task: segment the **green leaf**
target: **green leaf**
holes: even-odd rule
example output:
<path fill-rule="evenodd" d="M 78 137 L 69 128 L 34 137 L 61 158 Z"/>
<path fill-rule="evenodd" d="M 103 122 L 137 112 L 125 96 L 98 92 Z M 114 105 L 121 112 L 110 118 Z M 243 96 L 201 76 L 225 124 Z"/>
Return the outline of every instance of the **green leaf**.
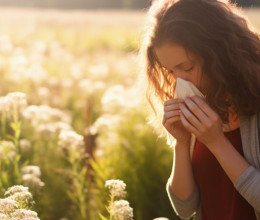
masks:
<path fill-rule="evenodd" d="M 102 220 L 107 220 L 107 218 L 103 216 L 103 215 L 99 213 L 99 215 L 101 219 Z"/>

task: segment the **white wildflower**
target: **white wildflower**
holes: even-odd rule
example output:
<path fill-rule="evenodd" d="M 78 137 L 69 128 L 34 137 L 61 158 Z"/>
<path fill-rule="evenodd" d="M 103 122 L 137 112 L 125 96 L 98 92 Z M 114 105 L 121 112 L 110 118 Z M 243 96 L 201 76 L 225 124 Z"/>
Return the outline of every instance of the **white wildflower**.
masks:
<path fill-rule="evenodd" d="M 5 53 L 9 53 L 12 52 L 12 51 L 14 47 L 11 41 L 9 36 L 7 35 L 1 35 L 0 38 L 0 51 Z"/>
<path fill-rule="evenodd" d="M 13 217 L 12 220 L 41 220 L 37 217 L 26 217 L 21 219 L 20 217 Z"/>
<path fill-rule="evenodd" d="M 46 137 L 53 137 L 53 136 L 56 132 L 56 128 L 50 123 L 46 124 L 39 124 L 36 128 L 37 133 L 41 133 L 40 134 L 45 136 Z"/>
<path fill-rule="evenodd" d="M 9 111 L 11 106 L 11 101 L 9 97 L 5 96 L 4 97 L 0 97 L 0 111 Z"/>
<path fill-rule="evenodd" d="M 31 105 L 24 109 L 24 110 L 22 113 L 22 114 L 24 118 L 31 121 L 33 126 L 36 128 L 41 124 L 44 123 L 44 124 L 53 122 L 60 121 L 70 124 L 72 120 L 71 116 L 66 112 L 59 110 L 61 109 L 51 108 L 50 106 L 44 105 L 37 106 L 35 105 Z"/>
<path fill-rule="evenodd" d="M 129 202 L 125 200 L 117 200 L 119 201 L 115 201 L 110 208 L 110 212 L 113 217 L 118 220 L 132 220 L 133 218 L 133 209 L 129 206 Z"/>
<path fill-rule="evenodd" d="M 7 214 L 11 212 L 16 208 L 18 207 L 18 205 L 17 201 L 14 200 L 9 198 L 3 198 L 5 199 L 0 199 L 0 213 L 2 213 Z"/>
<path fill-rule="evenodd" d="M 89 130 L 91 134 L 95 134 L 103 130 L 108 131 L 108 129 L 109 127 L 109 130 L 113 130 L 113 128 L 117 128 L 119 126 L 122 119 L 121 117 L 117 115 L 108 114 L 104 114 L 98 118 L 90 128 Z"/>
<path fill-rule="evenodd" d="M 74 82 L 73 83 L 72 79 L 68 78 L 63 78 L 61 83 L 64 90 L 65 89 L 69 89 L 67 90 L 72 89 Z"/>
<path fill-rule="evenodd" d="M 23 191 L 25 192 L 18 192 L 8 197 L 9 198 L 18 202 L 20 207 L 24 208 L 28 208 L 32 207 L 35 203 L 30 192 L 29 192 Z"/>
<path fill-rule="evenodd" d="M 47 99 L 50 95 L 50 90 L 46 87 L 40 87 L 37 92 L 38 96 L 42 99 Z"/>
<path fill-rule="evenodd" d="M 11 214 L 12 219 L 15 218 L 21 217 L 19 218 L 21 219 L 27 218 L 34 217 L 32 218 L 37 218 L 38 214 L 34 211 L 29 210 L 25 209 L 18 209 L 16 210 L 12 213 Z"/>
<path fill-rule="evenodd" d="M 93 95 L 103 91 L 106 89 L 106 83 L 102 81 L 94 81 L 87 78 L 85 79 L 83 79 L 78 82 L 78 86 L 77 87 L 84 93 L 82 94 L 89 95 Z"/>
<path fill-rule="evenodd" d="M 40 178 L 32 174 L 24 174 L 22 177 L 23 184 L 26 186 L 30 187 L 30 188 L 38 190 L 38 189 L 42 188 L 45 184 L 46 183 L 42 182 Z"/>
<path fill-rule="evenodd" d="M 21 169 L 21 172 L 24 174 L 31 174 L 37 177 L 40 177 L 41 175 L 40 167 L 38 166 L 33 165 L 29 165 L 24 167 Z"/>
<path fill-rule="evenodd" d="M 26 69 L 23 74 L 23 77 L 28 80 L 35 82 L 40 82 L 44 81 L 47 77 L 48 75 L 46 71 L 41 65 L 42 64 L 37 63 L 33 63 L 29 66 L 30 67 Z"/>
<path fill-rule="evenodd" d="M 2 213 L 0 213 L 0 220 L 9 220 L 9 219 L 8 215 L 6 215 Z"/>
<path fill-rule="evenodd" d="M 10 71 L 8 75 L 8 78 L 13 81 L 17 81 L 23 79 L 23 70 L 25 70 L 27 65 L 28 65 L 28 59 L 24 54 L 24 52 L 22 48 L 18 48 L 13 52 L 15 53 L 14 55 L 10 57 L 9 61 Z"/>
<path fill-rule="evenodd" d="M 56 129 L 58 131 L 65 130 L 63 131 L 67 130 L 65 131 L 71 131 L 72 129 L 71 125 L 67 123 L 63 122 L 55 122 L 57 123 L 53 123 L 53 125 Z"/>
<path fill-rule="evenodd" d="M 59 146 L 66 148 L 69 148 L 75 146 L 83 146 L 84 144 L 84 140 L 83 136 L 78 134 L 74 131 L 62 130 L 59 135 L 59 143 L 58 141 Z"/>
<path fill-rule="evenodd" d="M 120 197 L 124 197 L 126 193 L 125 188 L 126 188 L 126 184 L 121 180 L 107 180 L 105 184 L 105 188 L 106 187 L 109 189 L 112 196 Z"/>
<path fill-rule="evenodd" d="M 9 196 L 15 194 L 15 193 L 24 192 L 28 192 L 29 188 L 27 187 L 25 187 L 21 185 L 14 185 L 16 186 L 9 187 L 5 193 L 5 196 Z"/>
<path fill-rule="evenodd" d="M 74 158 L 81 158 L 85 157 L 84 140 L 83 136 L 78 134 L 74 131 L 70 130 L 62 130 L 59 135 L 59 139 L 58 143 L 60 152 L 66 157 L 73 155 Z"/>
<path fill-rule="evenodd" d="M 42 53 L 46 52 L 47 48 L 47 46 L 46 42 L 40 41 L 41 40 L 37 40 L 33 41 L 31 45 L 31 49 L 33 52 Z"/>
<path fill-rule="evenodd" d="M 29 140 L 25 139 L 20 139 L 19 142 L 20 147 L 22 151 L 26 151 L 30 149 L 31 147 L 31 142 Z"/>
<path fill-rule="evenodd" d="M 17 109 L 22 109 L 26 107 L 27 105 L 26 94 L 21 92 L 12 92 L 7 94 L 7 98 L 10 100 L 12 107 L 19 108 Z"/>
<path fill-rule="evenodd" d="M 82 78 L 83 76 L 82 65 L 79 64 L 81 63 L 77 63 L 73 62 L 70 66 L 70 74 L 73 79 L 78 80 Z"/>
<path fill-rule="evenodd" d="M 109 72 L 109 67 L 107 65 L 103 64 L 104 65 L 100 65 L 90 66 L 88 70 L 88 71 L 90 75 L 90 77 L 95 78 L 99 78 L 97 79 L 103 78 L 107 76 Z"/>
<path fill-rule="evenodd" d="M 48 82 L 47 82 L 50 88 L 51 87 L 59 87 L 60 85 L 60 81 L 58 77 L 54 76 L 50 76 L 48 79 Z"/>

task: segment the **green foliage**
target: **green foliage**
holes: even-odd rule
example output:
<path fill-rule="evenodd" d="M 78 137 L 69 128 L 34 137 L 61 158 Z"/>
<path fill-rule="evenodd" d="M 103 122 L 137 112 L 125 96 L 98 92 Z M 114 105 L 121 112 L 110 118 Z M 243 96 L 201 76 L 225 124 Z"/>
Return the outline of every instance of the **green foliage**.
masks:
<path fill-rule="evenodd" d="M 158 136 L 146 122 L 145 117 L 141 112 L 135 109 L 122 116 L 121 122 L 115 127 L 110 127 L 110 128 L 116 137 L 116 142 L 110 143 L 105 134 L 100 134 L 99 141 L 105 143 L 106 146 L 101 157 L 96 157 L 96 159 L 93 163 L 95 178 L 99 193 L 97 198 L 100 198 L 100 207 L 105 202 L 100 194 L 104 194 L 103 180 L 117 178 L 123 180 L 126 184 L 128 193 L 126 198 L 132 205 L 134 212 L 134 216 L 136 220 L 146 220 L 161 216 L 165 216 L 173 219 L 174 215 L 167 196 L 165 188 L 166 182 L 169 176 L 172 165 L 172 151 L 166 144 L 164 139 L 158 138 Z"/>

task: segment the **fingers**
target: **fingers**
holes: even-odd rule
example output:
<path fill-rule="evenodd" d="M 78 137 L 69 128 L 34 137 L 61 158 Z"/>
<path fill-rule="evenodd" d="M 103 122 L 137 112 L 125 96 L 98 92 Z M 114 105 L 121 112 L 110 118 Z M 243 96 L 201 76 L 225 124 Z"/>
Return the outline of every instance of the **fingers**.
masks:
<path fill-rule="evenodd" d="M 166 129 L 170 129 L 173 123 L 178 122 L 176 121 L 180 121 L 180 116 L 175 116 L 177 117 L 173 117 L 169 119 L 165 122 L 164 126 Z"/>
<path fill-rule="evenodd" d="M 172 117 L 179 116 L 180 112 L 180 110 L 175 110 L 173 111 L 165 112 L 163 116 L 163 124 L 165 124 L 165 123 L 168 119 Z"/>
<path fill-rule="evenodd" d="M 194 117 L 193 121 L 189 121 L 192 122 L 194 121 L 194 123 L 199 121 L 203 124 L 206 124 L 206 126 L 209 122 L 209 118 L 206 113 L 205 113 L 203 109 L 201 109 L 199 105 L 193 101 L 194 100 L 190 98 L 186 98 L 184 102 L 188 108 L 187 110 L 184 105 L 182 107 L 184 110 L 184 114 L 187 119 L 192 118 L 190 114 L 189 113 L 185 114 L 187 111 L 192 113 L 198 120 L 197 121 Z M 202 102 L 199 104 L 203 106 L 207 104 L 204 101 L 200 100 Z M 197 122 L 196 124 L 193 125 L 197 125 Z M 189 118 L 186 117 L 188 116 Z"/>
<path fill-rule="evenodd" d="M 179 103 L 182 103 L 183 101 L 183 99 L 171 99 L 164 102 L 164 112 L 166 112 L 179 109 Z"/>
<path fill-rule="evenodd" d="M 218 119 L 218 117 L 217 113 L 210 108 L 205 102 L 203 99 L 197 96 L 193 96 L 192 98 L 191 96 L 191 100 L 205 113 L 208 117 L 214 121 Z"/>
<path fill-rule="evenodd" d="M 190 131 L 191 127 L 190 129 L 191 126 L 195 128 L 200 129 L 202 128 L 202 124 L 200 120 L 194 115 L 191 109 L 187 108 L 184 104 L 180 104 L 181 113 L 185 120 L 181 120 L 185 122 L 183 125 L 186 127 L 186 125 L 188 130 L 188 127 Z"/>
<path fill-rule="evenodd" d="M 197 96 L 194 96 L 190 98 L 186 98 L 184 101 L 185 104 L 180 104 L 179 103 L 181 112 L 180 114 L 180 118 L 185 128 L 196 135 L 196 134 L 203 133 L 207 130 L 211 128 L 219 119 L 218 115 L 208 106 L 204 100 Z"/>
<path fill-rule="evenodd" d="M 197 136 L 198 132 L 196 128 L 190 124 L 188 120 L 187 120 L 182 112 L 180 114 L 180 119 L 183 125 L 188 131 L 192 133 L 196 136 Z"/>
<path fill-rule="evenodd" d="M 184 101 L 182 100 L 184 99 L 175 98 L 177 99 L 171 99 L 167 100 L 164 102 L 164 106 L 168 106 L 173 104 L 177 104 Z"/>
<path fill-rule="evenodd" d="M 164 113 L 162 122 L 164 126 L 166 123 L 170 118 L 178 116 L 179 118 L 179 113 L 180 109 L 179 104 L 180 103 L 184 101 L 181 99 L 172 99 L 165 101 L 164 106 Z"/>

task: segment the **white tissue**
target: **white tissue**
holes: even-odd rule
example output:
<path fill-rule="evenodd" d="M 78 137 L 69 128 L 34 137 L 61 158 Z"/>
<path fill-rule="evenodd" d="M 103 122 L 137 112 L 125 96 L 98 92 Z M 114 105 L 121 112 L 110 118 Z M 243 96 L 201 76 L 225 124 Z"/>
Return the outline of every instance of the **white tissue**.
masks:
<path fill-rule="evenodd" d="M 190 82 L 182 79 L 181 78 L 177 78 L 176 81 L 176 85 L 175 89 L 174 98 L 180 98 L 185 99 L 183 98 L 190 97 L 196 95 L 202 98 L 204 98 L 204 96 L 193 83 Z"/>
<path fill-rule="evenodd" d="M 188 81 L 181 79 L 182 78 L 177 78 L 176 81 L 176 85 L 175 89 L 174 98 L 180 98 L 185 99 L 183 98 L 190 97 L 196 95 L 202 98 L 204 98 L 204 96 L 194 84 Z M 171 146 L 175 146 L 176 142 L 175 138 L 167 131 L 167 144 Z M 192 137 L 192 139 L 196 138 L 194 137 Z M 193 143 L 194 140 L 192 140 Z"/>

